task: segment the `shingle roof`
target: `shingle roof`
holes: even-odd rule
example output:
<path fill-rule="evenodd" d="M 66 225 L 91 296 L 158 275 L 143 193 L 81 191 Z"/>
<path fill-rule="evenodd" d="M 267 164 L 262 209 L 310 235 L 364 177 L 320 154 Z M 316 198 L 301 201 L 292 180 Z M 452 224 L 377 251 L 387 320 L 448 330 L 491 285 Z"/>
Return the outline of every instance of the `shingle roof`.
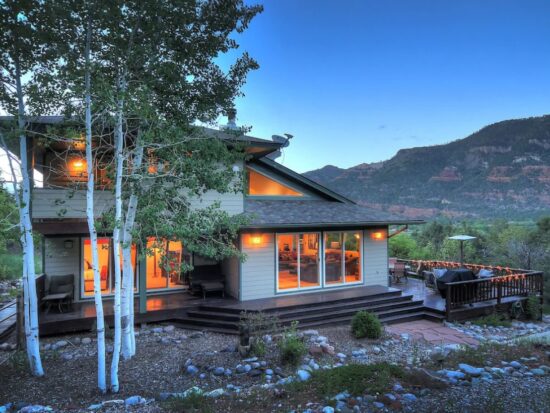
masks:
<path fill-rule="evenodd" d="M 407 219 L 382 211 L 354 204 L 319 200 L 300 201 L 296 200 L 254 200 L 246 199 L 245 204 L 245 213 L 250 216 L 251 222 L 245 227 L 250 228 L 270 228 L 330 226 L 374 225 L 422 223 L 424 221 Z"/>

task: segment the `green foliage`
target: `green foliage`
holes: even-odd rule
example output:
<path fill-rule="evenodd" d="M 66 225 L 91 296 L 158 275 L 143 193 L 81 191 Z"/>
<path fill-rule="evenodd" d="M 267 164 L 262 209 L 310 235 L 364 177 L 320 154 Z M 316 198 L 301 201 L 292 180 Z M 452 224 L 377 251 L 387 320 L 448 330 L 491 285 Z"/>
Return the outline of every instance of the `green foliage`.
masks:
<path fill-rule="evenodd" d="M 480 326 L 505 327 L 510 327 L 511 323 L 509 319 L 505 316 L 500 314 L 492 314 L 487 316 L 476 319 L 471 321 L 472 324 Z"/>
<path fill-rule="evenodd" d="M 297 335 L 297 322 L 293 322 L 290 328 L 285 332 L 284 332 L 282 337 L 278 344 L 279 348 L 281 363 L 288 364 L 294 366 L 298 365 L 302 358 L 307 353 L 307 349 L 302 339 Z"/>
<path fill-rule="evenodd" d="M 273 335 L 280 331 L 280 323 L 278 317 L 275 315 L 260 311 L 254 312 L 241 311 L 240 326 L 240 330 L 244 328 L 249 332 L 251 339 L 251 347 L 250 352 L 254 355 L 260 357 L 266 355 L 267 348 L 262 335 L 269 334 Z"/>
<path fill-rule="evenodd" d="M 19 231 L 18 227 L 19 217 L 14 197 L 4 188 L 4 184 L 0 179 L 0 254 L 6 253 L 8 246 L 18 245 L 19 241 Z M 3 277 L 0 273 L 0 279 Z M 0 267 L 0 272 L 2 271 Z"/>
<path fill-rule="evenodd" d="M 417 251 L 418 247 L 416 241 L 409 234 L 405 233 L 401 233 L 393 237 L 389 238 L 388 245 L 389 249 L 389 253 L 391 257 L 397 257 L 407 259 L 412 259 L 417 258 Z"/>
<path fill-rule="evenodd" d="M 0 254 L 0 280 L 12 280 L 21 278 L 22 274 L 22 268 L 23 264 L 21 255 L 17 254 L 7 254 L 3 253 L 5 254 Z"/>
<path fill-rule="evenodd" d="M 355 396 L 388 392 L 394 379 L 403 377 L 404 370 L 399 366 L 383 362 L 368 365 L 360 364 L 352 364 L 327 370 L 318 370 L 313 372 L 311 379 L 304 383 L 298 383 L 290 387 L 291 391 L 296 392 L 304 391 L 305 388 L 312 389 L 321 397 L 332 397 L 341 392 L 346 391 Z"/>
<path fill-rule="evenodd" d="M 530 295 L 527 299 L 525 303 L 525 313 L 528 319 L 533 320 L 540 320 L 541 316 L 541 305 L 539 297 L 535 295 Z"/>
<path fill-rule="evenodd" d="M 377 339 L 381 337 L 382 333 L 382 326 L 380 321 L 376 315 L 362 310 L 355 314 L 351 322 L 351 331 L 355 338 L 362 338 Z"/>

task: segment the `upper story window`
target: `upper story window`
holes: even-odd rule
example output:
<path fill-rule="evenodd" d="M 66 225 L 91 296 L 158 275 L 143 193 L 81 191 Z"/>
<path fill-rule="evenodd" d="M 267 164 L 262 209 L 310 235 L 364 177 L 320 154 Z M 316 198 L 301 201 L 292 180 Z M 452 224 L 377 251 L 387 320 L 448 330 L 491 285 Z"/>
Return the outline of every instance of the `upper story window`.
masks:
<path fill-rule="evenodd" d="M 260 173 L 252 169 L 248 168 L 248 195 L 255 196 L 273 196 L 296 197 L 304 196 L 304 194 L 290 187 L 276 181 L 267 176 Z"/>

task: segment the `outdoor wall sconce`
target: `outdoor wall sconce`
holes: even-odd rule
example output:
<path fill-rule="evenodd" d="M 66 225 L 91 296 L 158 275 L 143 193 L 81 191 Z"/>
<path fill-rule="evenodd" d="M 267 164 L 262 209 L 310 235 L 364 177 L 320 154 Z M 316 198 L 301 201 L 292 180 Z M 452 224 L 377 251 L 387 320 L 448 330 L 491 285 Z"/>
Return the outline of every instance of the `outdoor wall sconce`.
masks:
<path fill-rule="evenodd" d="M 382 231 L 379 231 L 371 233 L 371 238 L 376 241 L 379 241 L 384 239 L 384 233 Z"/>
<path fill-rule="evenodd" d="M 67 249 L 72 249 L 73 247 L 73 241 L 71 240 L 68 240 L 64 241 L 64 248 Z"/>
<path fill-rule="evenodd" d="M 249 236 L 249 241 L 251 245 L 257 246 L 261 244 L 262 242 L 262 236 L 259 234 L 254 234 Z"/>

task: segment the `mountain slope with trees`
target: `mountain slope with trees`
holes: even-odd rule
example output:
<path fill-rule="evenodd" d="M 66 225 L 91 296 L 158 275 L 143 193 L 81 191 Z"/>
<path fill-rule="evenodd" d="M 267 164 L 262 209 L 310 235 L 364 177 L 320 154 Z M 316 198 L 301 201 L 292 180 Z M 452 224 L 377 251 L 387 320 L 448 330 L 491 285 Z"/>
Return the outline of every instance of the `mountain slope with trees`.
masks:
<path fill-rule="evenodd" d="M 307 177 L 342 193 L 362 204 L 416 218 L 432 218 L 437 216 L 491 218 L 535 218 L 545 215 L 550 209 L 550 114 L 541 117 L 507 120 L 487 126 L 465 138 L 441 145 L 403 149 L 389 160 L 372 164 L 361 164 L 345 170 L 331 165 L 305 173 Z"/>

